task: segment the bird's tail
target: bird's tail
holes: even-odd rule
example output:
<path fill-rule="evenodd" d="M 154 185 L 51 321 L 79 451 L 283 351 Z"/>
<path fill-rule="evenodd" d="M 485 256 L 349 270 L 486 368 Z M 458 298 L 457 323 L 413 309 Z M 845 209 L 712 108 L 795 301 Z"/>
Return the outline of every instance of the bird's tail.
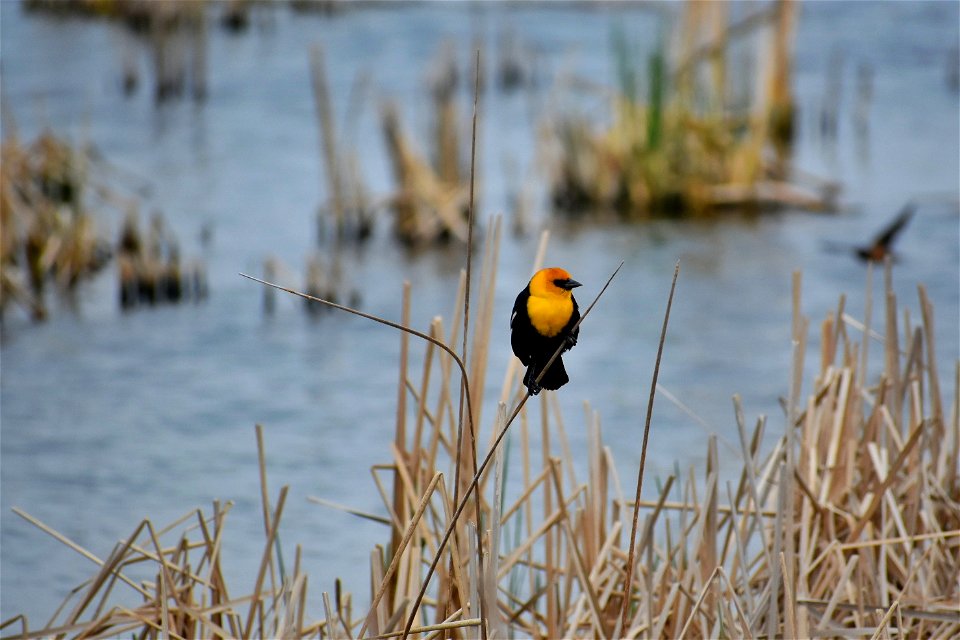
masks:
<path fill-rule="evenodd" d="M 567 383 L 569 379 L 561 357 L 558 357 L 546 372 L 540 382 L 539 387 L 535 391 L 533 386 L 542 368 L 534 365 L 528 367 L 523 383 L 534 394 L 538 392 L 540 388 L 550 390 L 556 390 Z"/>

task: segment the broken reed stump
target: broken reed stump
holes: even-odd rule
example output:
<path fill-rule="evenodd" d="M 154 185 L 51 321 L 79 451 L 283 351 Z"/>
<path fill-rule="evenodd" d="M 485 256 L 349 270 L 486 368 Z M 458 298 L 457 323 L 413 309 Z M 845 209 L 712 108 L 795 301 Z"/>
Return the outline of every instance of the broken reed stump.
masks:
<path fill-rule="evenodd" d="M 340 143 L 335 124 L 335 115 L 327 76 L 324 49 L 317 44 L 310 48 L 310 69 L 324 171 L 323 180 L 326 184 L 328 201 L 318 209 L 318 240 L 322 242 L 327 236 L 326 229 L 328 224 L 333 224 L 333 240 L 338 245 L 348 240 L 360 245 L 369 239 L 373 231 L 375 209 L 372 205 L 360 169 L 359 153 L 353 148 L 344 149 Z M 356 117 L 361 107 L 360 98 L 365 88 L 366 76 L 360 74 L 354 83 L 349 106 L 348 121 Z"/>
<path fill-rule="evenodd" d="M 136 211 L 129 211 L 123 224 L 117 246 L 118 298 L 122 309 L 131 310 L 139 306 L 204 300 L 208 293 L 205 268 L 200 260 L 192 260 L 182 267 L 179 245 L 174 235 L 167 229 L 162 213 L 155 213 L 152 218 L 150 228 L 146 238 L 142 238 Z"/>
<path fill-rule="evenodd" d="M 446 243 L 452 240 L 466 243 L 468 234 L 467 221 L 470 204 L 470 174 L 462 168 L 460 134 L 465 128 L 458 115 L 456 90 L 458 79 L 453 46 L 447 43 L 441 50 L 429 89 L 435 114 L 434 126 L 430 133 L 429 144 L 432 153 L 426 154 L 417 148 L 402 126 L 398 107 L 392 103 L 385 103 L 381 110 L 382 127 L 396 187 L 390 203 L 394 216 L 394 235 L 404 245 L 419 247 Z"/>

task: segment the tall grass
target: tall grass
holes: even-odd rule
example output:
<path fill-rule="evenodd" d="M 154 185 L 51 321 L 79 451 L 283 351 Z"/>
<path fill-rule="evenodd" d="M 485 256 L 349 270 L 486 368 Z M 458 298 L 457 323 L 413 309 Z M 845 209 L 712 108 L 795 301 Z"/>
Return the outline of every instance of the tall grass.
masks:
<path fill-rule="evenodd" d="M 23 618 L 4 622 L 26 638 L 52 635 L 94 637 L 129 632 L 145 637 L 359 637 L 396 637 L 410 618 L 409 635 L 479 637 L 484 623 L 488 637 L 522 636 L 537 637 L 951 637 L 960 632 L 957 577 L 960 573 L 960 425 L 956 401 L 960 368 L 952 384 L 954 405 L 946 408 L 935 356 L 933 307 L 921 285 L 918 291 L 922 313 L 916 324 L 899 312 L 888 267 L 875 328 L 870 303 L 865 321 L 846 314 L 844 302 L 820 324 L 820 361 L 806 363 L 809 320 L 801 314 L 800 275 L 794 279 L 793 367 L 784 374 L 788 392 L 780 435 L 768 451 L 760 450 L 767 420 L 749 424 L 738 396 L 733 405 L 742 463 L 733 481 L 721 480 L 716 437 L 705 440 L 706 465 L 661 479 L 639 503 L 626 499 L 610 445 L 604 442 L 597 412 L 586 411 L 587 451 L 572 453 L 555 394 L 545 393 L 518 414 L 509 447 L 498 449 L 492 469 L 478 481 L 479 515 L 471 511 L 443 551 L 420 608 L 411 608 L 454 512 L 458 372 L 452 354 L 432 342 L 408 347 L 408 366 L 419 358 L 421 375 L 414 379 L 406 367 L 398 385 L 406 428 L 389 446 L 388 459 L 373 469 L 387 516 L 350 511 L 384 523 L 387 545 L 372 550 L 368 577 L 344 576 L 352 587 L 366 590 L 372 606 L 359 608 L 338 580 L 321 613 L 304 611 L 308 580 L 297 548 L 292 566 L 282 570 L 275 533 L 285 503 L 286 487 L 271 505 L 261 456 L 265 542 L 255 584 L 245 591 L 225 585 L 219 553 L 228 505 L 215 504 L 212 516 L 198 511 L 160 531 L 148 519 L 103 562 L 18 509 L 19 513 L 102 566 L 41 630 L 31 631 Z M 473 322 L 474 349 L 464 364 L 469 372 L 486 356 L 491 324 Z M 505 373 L 500 397 L 514 401 L 523 396 L 515 361 Z M 456 343 L 456 327 L 436 317 L 425 334 L 444 344 Z M 634 563 L 629 565 L 628 532 L 636 506 L 641 519 Z M 487 266 L 481 272 L 478 298 L 489 302 L 495 282 Z M 153 567 L 156 580 L 134 581 L 125 572 L 134 565 Z M 136 608 L 111 605 L 122 590 L 143 600 Z M 498 433 L 507 418 L 506 402 L 487 420 Z M 879 375 L 867 374 L 873 357 L 883 362 Z M 805 376 L 813 381 L 806 399 L 799 392 Z M 580 457 L 585 457 L 587 478 L 576 477 Z M 628 591 L 623 591 L 628 566 L 635 576 Z M 664 438 L 653 421 L 651 439 Z M 522 472 L 507 478 L 506 468 L 517 466 Z M 628 624 L 618 624 L 625 603 Z"/>

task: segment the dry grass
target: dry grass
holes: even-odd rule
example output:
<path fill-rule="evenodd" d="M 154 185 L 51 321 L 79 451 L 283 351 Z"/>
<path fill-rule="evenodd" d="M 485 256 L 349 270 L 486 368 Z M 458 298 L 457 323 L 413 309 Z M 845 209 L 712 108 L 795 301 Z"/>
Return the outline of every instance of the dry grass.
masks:
<path fill-rule="evenodd" d="M 5 311 L 9 302 L 16 302 L 38 321 L 48 315 L 46 293 L 51 282 L 61 291 L 72 291 L 84 279 L 95 273 L 107 263 L 111 253 L 109 245 L 96 231 L 93 217 L 85 207 L 83 192 L 87 185 L 87 157 L 65 141 L 49 133 L 44 133 L 27 146 L 13 134 L 3 141 L 0 177 L 0 312 Z"/>
<path fill-rule="evenodd" d="M 508 446 L 497 449 L 492 470 L 479 480 L 480 516 L 468 508 L 443 552 L 420 608 L 411 609 L 454 511 L 458 372 L 451 353 L 429 342 L 423 350 L 419 377 L 410 375 L 419 349 L 410 344 L 398 393 L 404 405 L 388 461 L 372 469 L 388 515 L 353 513 L 386 523 L 392 543 L 372 550 L 369 578 L 370 608 L 357 609 L 339 584 L 316 621 L 303 610 L 308 580 L 298 560 L 292 572 L 281 572 L 274 535 L 287 489 L 270 505 L 260 438 L 265 542 L 255 587 L 241 597 L 224 585 L 218 552 L 227 509 L 215 505 L 212 517 L 198 512 L 166 529 L 184 531 L 173 545 L 147 520 L 105 560 L 95 578 L 82 585 L 46 628 L 20 636 L 104 637 L 128 631 L 146 637 L 240 636 L 245 637 L 395 637 L 411 621 L 410 633 L 428 637 L 629 637 L 952 637 L 960 632 L 957 577 L 960 573 L 960 498 L 957 406 L 947 412 L 933 357 L 933 308 L 920 287 L 922 318 L 918 326 L 902 326 L 888 275 L 883 300 L 882 331 L 847 316 L 843 304 L 821 324 L 821 348 L 810 397 L 801 400 L 808 322 L 800 313 L 800 278 L 795 279 L 794 358 L 785 413 L 787 428 L 767 453 L 759 450 L 767 421 L 748 427 L 738 398 L 733 403 L 743 464 L 734 482 L 721 482 L 716 438 L 706 441 L 706 467 L 666 479 L 643 501 L 626 629 L 619 628 L 633 504 L 625 496 L 609 445 L 603 443 L 598 414 L 587 406 L 587 478 L 578 478 L 555 394 L 541 394 L 538 410 L 521 409 Z M 483 370 L 492 325 L 484 309 L 492 302 L 494 260 L 483 259 L 467 371 Z M 505 373 L 497 415 L 487 419 L 498 433 L 506 420 L 508 403 L 522 397 L 515 361 Z M 449 328 L 437 317 L 426 333 L 446 345 L 460 341 L 456 321 Z M 154 580 L 135 582 L 124 574 L 132 564 L 153 566 Z M 866 376 L 871 341 L 884 366 L 877 379 Z M 123 591 L 143 600 L 137 607 L 110 604 Z M 505 482 L 509 454 L 522 471 Z M 496 232 L 488 238 L 487 256 L 495 251 Z M 467 457 L 462 477 L 471 477 L 472 463 Z M 473 403 L 475 423 L 480 424 L 479 403 Z M 664 438 L 653 423 L 651 438 Z"/>
<path fill-rule="evenodd" d="M 147 233 L 140 233 L 138 209 L 142 204 L 138 194 L 127 194 L 129 177 L 109 164 L 90 147 L 78 146 L 47 131 L 28 144 L 23 144 L 14 132 L 3 140 L 0 176 L 0 315 L 15 303 L 37 321 L 48 317 L 51 289 L 72 304 L 81 283 L 93 277 L 116 256 L 118 279 L 118 296 L 121 307 L 203 299 L 207 289 L 205 267 L 198 259 L 182 260 L 178 241 L 160 213 L 153 214 Z M 117 210 L 127 213 L 115 247 L 106 238 L 104 228 Z"/>
<path fill-rule="evenodd" d="M 862 374 L 861 345 L 847 336 L 847 322 L 825 321 L 822 359 L 813 394 L 804 405 L 799 402 L 807 321 L 799 315 L 799 285 L 795 321 L 796 354 L 787 431 L 765 456 L 759 450 L 764 420 L 749 432 L 738 400 L 735 406 L 744 464 L 736 483 L 720 485 L 716 440 L 707 442 L 707 466 L 702 476 L 668 477 L 655 500 L 641 502 L 645 517 L 637 552 L 636 587 L 630 591 L 630 621 L 625 631 L 617 628 L 627 557 L 625 541 L 633 509 L 625 502 L 609 448 L 603 445 L 597 417 L 589 412 L 588 481 L 576 481 L 563 427 L 551 395 L 540 400 L 541 451 L 531 448 L 527 411 L 521 412 L 518 426 L 523 480 L 513 503 L 504 501 L 503 461 L 481 483 L 484 547 L 499 549 L 485 557 L 481 574 L 467 524 L 451 545 L 414 624 L 453 619 L 475 620 L 481 598 L 488 597 L 488 636 L 577 637 L 857 636 L 875 633 L 947 638 L 960 631 L 955 577 L 960 569 L 960 508 L 957 503 L 957 421 L 945 422 L 935 372 L 925 349 L 932 312 L 924 296 L 926 324 L 911 331 L 912 347 L 903 355 L 896 346 L 896 328 L 884 338 L 887 366 L 876 386 L 868 386 Z M 420 584 L 426 554 L 434 555 L 454 506 L 438 477 L 454 456 L 451 446 L 456 425 L 442 400 L 452 394 L 438 389 L 441 405 L 420 405 L 430 390 L 407 380 L 408 412 L 428 418 L 434 430 L 394 445 L 392 463 L 403 489 L 401 502 L 387 501 L 389 513 L 414 513 L 411 519 L 392 523 L 404 540 L 387 569 L 373 565 L 371 591 L 381 595 L 364 625 L 372 635 L 397 631 Z M 511 368 L 501 394 L 506 399 L 520 392 Z M 498 432 L 506 413 L 502 404 L 493 428 Z M 895 303 L 888 291 L 889 316 L 896 318 Z"/>
<path fill-rule="evenodd" d="M 441 51 L 437 65 L 439 69 L 432 83 L 431 92 L 435 126 L 429 137 L 432 152 L 427 157 L 423 150 L 419 149 L 404 131 L 398 109 L 394 104 L 385 104 L 382 110 L 382 124 L 387 151 L 397 187 L 391 198 L 391 205 L 394 215 L 394 236 L 406 245 L 421 246 L 445 242 L 452 239 L 466 242 L 468 233 L 467 217 L 473 198 L 460 155 L 461 122 L 458 115 L 456 93 L 458 79 L 452 44 Z"/>
<path fill-rule="evenodd" d="M 13 511 L 100 566 L 94 577 L 75 587 L 42 630 L 32 631 L 25 617 L 19 616 L 3 623 L 2 628 L 19 629 L 18 638 L 59 637 L 116 637 L 126 634 L 136 637 L 200 638 L 289 637 L 291 629 L 297 629 L 297 637 L 314 632 L 303 625 L 307 578 L 300 568 L 300 549 L 298 545 L 292 575 L 286 575 L 275 544 L 279 522 L 284 508 L 288 487 L 281 488 L 275 507 L 271 505 L 267 490 L 262 433 L 258 425 L 257 431 L 265 536 L 264 550 L 253 589 L 247 596 L 231 596 L 223 576 L 220 554 L 226 516 L 233 504 L 214 502 L 212 516 L 197 509 L 161 529 L 148 519 L 143 520 L 128 538 L 117 544 L 106 560 L 101 559 L 19 509 Z M 132 571 L 151 573 L 154 579 L 136 580 L 127 575 Z"/>

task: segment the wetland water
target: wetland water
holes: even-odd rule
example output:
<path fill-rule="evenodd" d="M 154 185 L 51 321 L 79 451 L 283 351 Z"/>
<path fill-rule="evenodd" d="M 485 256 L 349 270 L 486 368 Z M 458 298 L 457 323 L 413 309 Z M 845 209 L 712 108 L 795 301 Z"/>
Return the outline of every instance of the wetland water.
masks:
<path fill-rule="evenodd" d="M 71 588 L 92 574 L 94 565 L 10 513 L 20 506 L 102 558 L 146 516 L 161 525 L 216 498 L 237 503 L 227 520 L 224 558 L 233 591 L 250 592 L 263 544 L 254 423 L 264 424 L 271 492 L 292 485 L 280 532 L 284 545 L 302 544 L 315 617 L 322 617 L 319 596 L 339 575 L 361 603 L 366 601 L 369 550 L 388 535 L 381 526 L 309 503 L 309 494 L 377 513 L 383 512 L 368 467 L 388 460 L 393 435 L 398 337 L 392 332 L 343 313 L 309 319 L 295 300 L 281 297 L 274 318 L 263 319 L 260 286 L 239 278 L 238 271 L 259 274 L 264 257 L 274 255 L 299 273 L 315 244 L 315 212 L 324 192 L 308 66 L 309 45 L 324 44 L 334 105 L 342 118 L 356 72 L 367 70 L 373 87 L 349 134 L 360 151 L 369 188 L 381 196 L 393 186 L 378 123 L 378 99 L 395 98 L 412 133 L 424 140 L 431 111 L 423 79 L 443 40 L 453 39 L 464 71 L 475 36 L 491 46 L 507 24 L 538 52 L 541 85 L 506 95 L 488 89 L 481 98 L 480 219 L 510 209 L 511 195 L 527 179 L 542 197 L 543 177 L 530 170 L 537 148 L 536 128 L 560 71 L 614 84 L 610 31 L 615 23 L 650 40 L 656 15 L 631 5 L 600 8 L 433 4 L 348 11 L 333 17 L 294 14 L 284 8 L 256 15 L 248 33 L 234 35 L 210 29 L 208 99 L 201 105 L 187 99 L 156 106 L 149 85 L 127 98 L 120 89 L 122 32 L 108 22 L 27 15 L 16 2 L 1 2 L 4 106 L 15 116 L 19 135 L 28 141 L 45 126 L 76 141 L 90 141 L 114 164 L 151 188 L 142 215 L 161 209 L 187 255 L 204 256 L 212 294 L 205 303 L 121 313 L 112 270 L 87 285 L 77 313 L 55 308 L 51 321 L 35 326 L 13 314 L 4 327 L 0 413 L 2 460 L 2 619 L 25 612 L 34 626 L 43 623 Z M 605 441 L 614 447 L 623 482 L 635 475 L 645 406 L 662 315 L 675 260 L 683 264 L 659 381 L 726 442 L 737 443 L 730 396 L 741 393 L 750 420 L 769 414 L 768 434 L 783 433 L 778 399 L 789 383 L 791 272 L 803 270 L 803 311 L 812 321 L 804 391 L 816 366 L 819 324 L 845 292 L 849 314 L 863 317 L 866 268 L 849 256 L 823 251 L 824 241 L 865 242 L 911 197 L 937 195 L 921 207 L 899 242 L 894 278 L 898 298 L 917 322 L 916 284 L 925 283 L 935 304 L 940 375 L 949 382 L 958 356 L 960 256 L 956 202 L 960 169 L 958 94 L 946 81 L 958 41 L 957 3 L 827 3 L 804 4 L 797 33 L 795 86 L 800 112 L 796 164 L 842 184 L 845 212 L 836 216 L 795 212 L 700 221 L 659 220 L 647 224 L 577 223 L 551 218 L 538 198 L 529 235 L 503 237 L 483 421 L 487 431 L 509 354 L 507 321 L 513 299 L 529 275 L 540 227 L 552 230 L 547 263 L 564 266 L 585 286 L 576 293 L 586 305 L 621 259 L 627 265 L 581 331 L 580 345 L 565 358 L 572 381 L 559 395 L 574 452 L 586 450 L 582 401 L 601 413 Z M 397 319 L 402 281 L 413 281 L 413 325 L 424 330 L 435 314 L 450 318 L 461 258 L 457 251 L 411 254 L 393 244 L 386 215 L 365 250 L 344 256 L 346 282 L 360 292 L 363 310 Z M 703 460 L 707 429 L 661 396 L 656 404 L 647 470 L 650 478 Z M 831 65 L 843 60 L 838 140 L 830 149 L 815 136 Z M 854 138 L 852 119 L 856 67 L 865 63 L 874 69 L 866 150 Z M 204 225 L 214 232 L 206 249 L 197 240 Z M 120 213 L 102 221 L 115 234 Z"/>

